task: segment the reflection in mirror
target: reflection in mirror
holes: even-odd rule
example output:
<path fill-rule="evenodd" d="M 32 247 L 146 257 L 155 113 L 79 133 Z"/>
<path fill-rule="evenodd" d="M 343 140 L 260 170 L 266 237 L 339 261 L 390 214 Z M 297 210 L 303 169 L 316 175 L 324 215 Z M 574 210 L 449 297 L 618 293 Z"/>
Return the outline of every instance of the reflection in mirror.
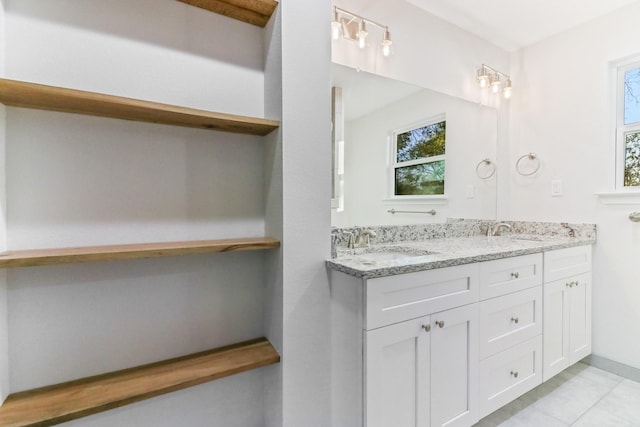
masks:
<path fill-rule="evenodd" d="M 333 138 L 334 168 L 334 198 L 332 202 L 332 226 L 347 227 L 359 225 L 386 225 L 443 222 L 448 218 L 496 219 L 496 182 L 495 161 L 497 149 L 497 113 L 495 109 L 398 81 L 333 64 L 334 133 Z"/>

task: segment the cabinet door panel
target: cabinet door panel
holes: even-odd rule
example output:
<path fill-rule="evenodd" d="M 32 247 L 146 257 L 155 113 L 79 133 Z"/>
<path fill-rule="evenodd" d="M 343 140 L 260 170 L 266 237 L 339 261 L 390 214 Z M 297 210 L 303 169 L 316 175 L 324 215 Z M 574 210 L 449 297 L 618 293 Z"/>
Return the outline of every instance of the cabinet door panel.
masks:
<path fill-rule="evenodd" d="M 546 381 L 570 365 L 569 344 L 569 312 L 570 308 L 569 301 L 570 280 L 560 280 L 553 282 L 544 284 L 543 327 L 543 381 Z"/>
<path fill-rule="evenodd" d="M 428 423 L 429 399 L 429 333 L 421 326 L 429 324 L 429 317 L 404 322 L 371 331 L 365 331 L 366 359 L 365 370 L 366 383 L 365 390 L 365 426 L 370 427 L 426 427 Z"/>
<path fill-rule="evenodd" d="M 573 286 L 571 287 L 570 298 L 570 364 L 574 364 L 591 353 L 591 291 L 590 274 L 585 274 L 572 278 Z"/>
<path fill-rule="evenodd" d="M 449 426 L 447 427 L 466 426 L 474 424 L 478 418 L 478 390 L 477 386 L 478 370 L 478 303 L 431 315 L 432 332 L 431 337 L 431 427 Z"/>

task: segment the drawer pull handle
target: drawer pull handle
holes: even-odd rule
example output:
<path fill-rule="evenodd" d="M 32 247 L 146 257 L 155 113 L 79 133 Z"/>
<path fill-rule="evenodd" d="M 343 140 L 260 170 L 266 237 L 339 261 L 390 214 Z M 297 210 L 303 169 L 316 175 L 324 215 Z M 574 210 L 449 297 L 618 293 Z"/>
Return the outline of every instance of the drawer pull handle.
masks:
<path fill-rule="evenodd" d="M 519 277 L 519 273 L 517 272 L 512 272 L 511 274 L 511 278 L 518 279 Z"/>
<path fill-rule="evenodd" d="M 422 325 L 422 329 L 426 330 L 424 331 L 426 332 L 430 332 L 431 328 L 431 325 L 429 324 L 425 324 L 427 325 Z"/>
<path fill-rule="evenodd" d="M 579 283 L 578 281 L 575 281 L 574 284 L 576 287 L 580 284 Z"/>
<path fill-rule="evenodd" d="M 519 373 L 517 372 L 519 371 L 511 371 L 510 374 L 511 375 L 515 378 L 518 378 Z"/>
<path fill-rule="evenodd" d="M 519 318 L 517 317 L 512 317 L 511 320 L 513 322 L 516 324 L 520 323 L 519 322 Z"/>
<path fill-rule="evenodd" d="M 439 328 L 443 328 L 445 324 L 445 322 L 443 321 L 436 321 L 435 323 Z"/>

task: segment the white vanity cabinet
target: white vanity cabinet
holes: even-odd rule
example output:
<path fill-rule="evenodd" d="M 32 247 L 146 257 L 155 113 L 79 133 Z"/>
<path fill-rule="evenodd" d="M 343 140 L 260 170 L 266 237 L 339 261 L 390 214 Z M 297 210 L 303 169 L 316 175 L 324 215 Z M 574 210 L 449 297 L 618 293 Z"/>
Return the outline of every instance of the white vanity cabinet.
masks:
<path fill-rule="evenodd" d="M 553 251 L 545 253 L 544 286 L 544 344 L 543 381 L 547 380 L 591 353 L 591 246 L 581 246 Z"/>
<path fill-rule="evenodd" d="M 475 263 L 458 266 L 372 279 L 359 279 L 331 270 L 333 311 L 332 316 L 333 328 L 332 357 L 333 362 L 332 425 L 338 427 L 411 427 L 470 426 L 478 420 L 478 324 L 479 266 Z"/>
<path fill-rule="evenodd" d="M 457 308 L 365 332 L 366 399 L 365 408 L 365 425 L 369 427 L 468 426 L 477 421 L 477 376 L 478 362 L 476 341 L 477 337 L 478 318 L 477 303 Z"/>
<path fill-rule="evenodd" d="M 332 427 L 468 427 L 590 353 L 591 349 L 591 293 L 590 286 L 591 246 L 588 245 L 429 270 L 363 280 L 331 269 L 332 320 Z"/>

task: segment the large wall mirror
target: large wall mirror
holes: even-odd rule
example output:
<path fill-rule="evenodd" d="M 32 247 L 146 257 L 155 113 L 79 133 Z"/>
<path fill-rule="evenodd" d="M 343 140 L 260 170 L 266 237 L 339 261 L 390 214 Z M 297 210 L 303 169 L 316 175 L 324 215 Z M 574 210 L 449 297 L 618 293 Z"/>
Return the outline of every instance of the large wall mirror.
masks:
<path fill-rule="evenodd" d="M 363 72 L 333 63 L 333 161 L 334 193 L 332 204 L 332 225 L 338 227 L 444 222 L 448 218 L 469 218 L 494 220 L 496 216 L 496 193 L 497 111 L 492 108 L 402 82 Z"/>

